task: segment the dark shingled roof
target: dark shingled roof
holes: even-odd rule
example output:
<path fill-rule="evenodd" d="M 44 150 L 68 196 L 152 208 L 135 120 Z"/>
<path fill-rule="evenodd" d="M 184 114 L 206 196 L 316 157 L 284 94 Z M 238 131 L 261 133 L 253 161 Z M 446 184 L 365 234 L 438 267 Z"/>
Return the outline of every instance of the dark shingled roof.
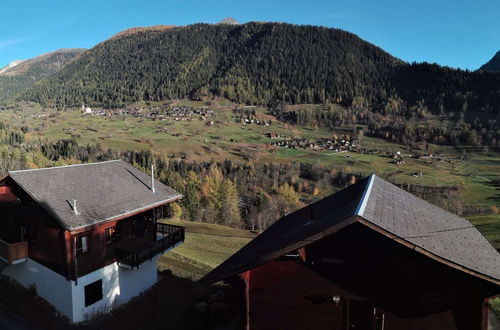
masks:
<path fill-rule="evenodd" d="M 8 172 L 10 177 L 67 230 L 74 230 L 100 223 L 122 216 L 155 207 L 180 198 L 180 194 L 155 179 L 155 193 L 151 189 L 151 177 L 121 160 L 114 160 L 105 162 L 29 170 L 15 171 Z M 72 200 L 76 200 L 78 214 L 73 213 Z"/>
<path fill-rule="evenodd" d="M 325 198 L 288 215 L 279 220 L 220 265 L 200 280 L 203 281 L 212 282 L 224 279 L 241 273 L 256 266 L 284 255 L 294 250 L 331 234 L 352 223 L 344 220 L 352 219 L 356 213 L 369 179 L 365 179 Z"/>
<path fill-rule="evenodd" d="M 500 281 L 500 255 L 474 226 L 467 220 L 444 210 L 409 193 L 374 175 L 364 211 L 360 216 L 384 230 L 397 236 L 433 254 L 453 263 L 464 267 L 475 272 L 489 276 Z"/>
<path fill-rule="evenodd" d="M 241 273 L 332 234 L 357 221 L 364 221 L 396 237 L 401 240 L 417 247 L 441 261 L 464 268 L 481 277 L 497 283 L 500 279 L 500 255 L 470 222 L 429 203 L 374 175 L 359 182 L 281 219 L 204 277 L 200 281 L 213 282 L 222 280 Z"/>

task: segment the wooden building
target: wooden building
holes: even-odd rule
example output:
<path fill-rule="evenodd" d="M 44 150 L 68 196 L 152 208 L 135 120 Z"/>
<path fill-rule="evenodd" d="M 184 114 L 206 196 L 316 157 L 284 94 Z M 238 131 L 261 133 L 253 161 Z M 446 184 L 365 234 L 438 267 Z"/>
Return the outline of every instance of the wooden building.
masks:
<path fill-rule="evenodd" d="M 156 259 L 159 255 L 184 241 L 184 228 L 157 223 L 155 216 L 158 208 L 181 198 L 180 194 L 121 160 L 98 163 L 9 172 L 0 182 L 0 275 L 8 276 L 26 287 L 36 288 L 37 293 L 73 322 L 79 322 L 124 303 L 155 284 L 157 279 Z"/>
<path fill-rule="evenodd" d="M 500 256 L 471 223 L 407 192 L 373 175 L 324 199 L 297 211 L 281 219 L 203 278 L 204 283 L 225 280 L 237 285 L 243 281 L 246 300 L 246 329 L 299 329 L 432 330 L 487 330 L 488 299 L 500 292 Z"/>

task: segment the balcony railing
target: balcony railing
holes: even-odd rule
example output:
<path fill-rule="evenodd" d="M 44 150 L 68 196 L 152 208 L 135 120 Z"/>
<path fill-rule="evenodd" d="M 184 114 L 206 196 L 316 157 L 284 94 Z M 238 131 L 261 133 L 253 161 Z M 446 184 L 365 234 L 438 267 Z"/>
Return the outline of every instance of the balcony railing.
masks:
<path fill-rule="evenodd" d="M 26 261 L 28 256 L 28 246 L 27 241 L 24 241 L 16 243 L 8 243 L 0 239 L 0 259 L 7 263 L 11 265 Z"/>
<path fill-rule="evenodd" d="M 139 248 L 131 253 L 129 252 L 124 254 L 125 250 L 120 250 L 118 261 L 119 265 L 129 268 L 138 268 L 140 264 L 148 260 L 152 260 L 155 256 L 163 253 L 167 250 L 174 247 L 184 241 L 185 236 L 184 227 L 169 225 L 159 223 L 156 224 L 157 240 L 149 243 L 144 247 Z"/>

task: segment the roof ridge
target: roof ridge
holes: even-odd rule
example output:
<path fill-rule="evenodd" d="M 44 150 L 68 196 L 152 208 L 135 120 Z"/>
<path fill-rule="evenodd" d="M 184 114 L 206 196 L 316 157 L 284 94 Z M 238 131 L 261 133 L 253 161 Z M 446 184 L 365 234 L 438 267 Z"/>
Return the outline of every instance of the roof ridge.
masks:
<path fill-rule="evenodd" d="M 369 180 L 365 189 L 363 192 L 362 196 L 357 207 L 354 215 L 361 216 L 363 216 L 364 211 L 372 189 L 374 179 L 376 176 L 375 174 L 371 174 L 369 178 Z"/>
<path fill-rule="evenodd" d="M 65 168 L 70 167 L 85 166 L 92 165 L 96 165 L 113 162 L 122 161 L 121 159 L 113 159 L 115 160 L 111 160 L 99 162 L 90 163 L 74 164 L 58 166 L 49 167 L 32 169 L 20 170 L 8 171 L 9 174 L 14 173 L 28 172 L 32 171 L 47 170 Z"/>

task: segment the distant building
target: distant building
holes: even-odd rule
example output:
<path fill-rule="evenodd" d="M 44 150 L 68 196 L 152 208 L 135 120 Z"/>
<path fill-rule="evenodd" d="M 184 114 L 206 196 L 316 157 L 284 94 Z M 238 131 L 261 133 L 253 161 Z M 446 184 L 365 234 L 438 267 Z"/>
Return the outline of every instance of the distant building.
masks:
<path fill-rule="evenodd" d="M 347 188 L 282 218 L 202 279 L 205 282 L 228 281 L 240 286 L 242 278 L 246 304 L 246 329 L 332 329 L 399 330 L 406 329 L 449 330 L 487 330 L 488 299 L 500 292 L 500 255 L 468 221 L 431 204 L 373 175 Z"/>
<path fill-rule="evenodd" d="M 281 135 L 277 133 L 267 133 L 266 136 L 271 139 L 277 139 L 281 137 Z"/>
<path fill-rule="evenodd" d="M 156 283 L 157 279 L 156 259 L 160 254 L 182 243 L 184 236 L 184 228 L 156 223 L 156 212 L 158 208 L 180 198 L 177 192 L 122 161 L 118 160 L 98 163 L 19 171 L 12 171 L 0 181 L 0 275 L 10 277 L 26 287 L 34 287 L 37 293 L 73 322 L 84 321 L 99 313 L 105 312 L 128 301 Z"/>
<path fill-rule="evenodd" d="M 84 105 L 82 105 L 82 112 L 85 114 L 92 114 L 93 112 L 91 108 L 87 106 L 87 107 Z"/>

